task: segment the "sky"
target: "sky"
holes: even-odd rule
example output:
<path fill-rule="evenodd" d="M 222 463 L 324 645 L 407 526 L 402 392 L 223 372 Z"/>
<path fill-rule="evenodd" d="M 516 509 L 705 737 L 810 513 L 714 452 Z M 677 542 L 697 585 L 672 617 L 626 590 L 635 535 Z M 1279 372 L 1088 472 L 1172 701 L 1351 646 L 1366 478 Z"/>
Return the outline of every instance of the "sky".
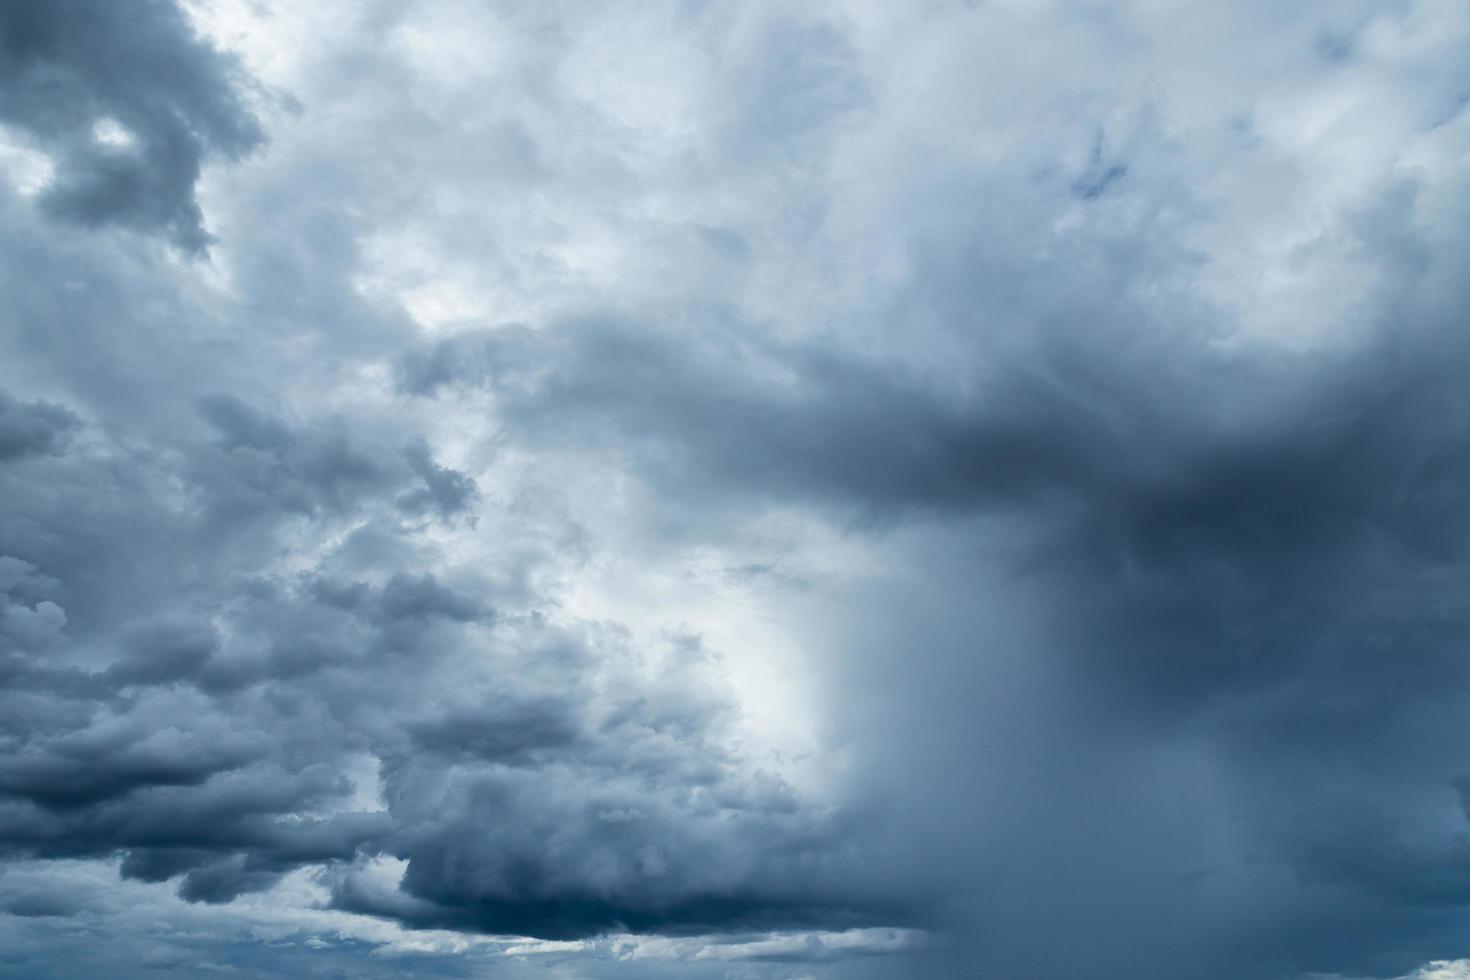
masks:
<path fill-rule="evenodd" d="M 0 0 L 0 976 L 809 980 L 1468 980 L 1470 956 L 1470 6 L 1459 0 L 1053 0 L 501 2 L 497 0 Z"/>

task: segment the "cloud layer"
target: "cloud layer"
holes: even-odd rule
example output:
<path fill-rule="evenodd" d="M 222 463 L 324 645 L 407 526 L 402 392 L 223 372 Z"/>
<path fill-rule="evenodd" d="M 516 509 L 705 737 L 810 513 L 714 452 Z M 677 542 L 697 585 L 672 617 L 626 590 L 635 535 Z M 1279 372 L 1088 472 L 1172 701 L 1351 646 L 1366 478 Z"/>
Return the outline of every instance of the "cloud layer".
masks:
<path fill-rule="evenodd" d="M 1470 16 L 1455 2 L 1326 5 L 854 4 L 507 5 L 470 3 L 259 5 L 13 3 L 0 21 L 0 437 L 0 970 L 19 976 L 210 972 L 632 977 L 1440 977 L 1458 970 L 1470 886 L 1466 558 L 1470 551 L 1470 343 L 1464 338 Z"/>

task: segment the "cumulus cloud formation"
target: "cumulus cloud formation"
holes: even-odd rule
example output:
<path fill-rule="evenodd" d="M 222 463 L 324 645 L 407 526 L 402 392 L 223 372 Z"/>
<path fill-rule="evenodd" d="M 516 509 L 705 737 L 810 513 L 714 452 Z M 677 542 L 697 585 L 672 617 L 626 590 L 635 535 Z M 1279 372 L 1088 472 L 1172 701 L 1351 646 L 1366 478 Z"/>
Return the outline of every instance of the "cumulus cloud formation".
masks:
<path fill-rule="evenodd" d="M 1470 12 L 1451 0 L 1382 4 L 928 3 L 514 5 L 494 3 L 22 2 L 0 16 L 0 469 L 0 971 L 8 975 L 669 977 L 1442 978 L 1466 971 L 1470 852 L 1466 565 L 1470 550 L 1470 291 L 1462 271 L 1470 246 Z"/>
<path fill-rule="evenodd" d="M 41 401 L 22 403 L 5 393 L 0 395 L 0 455 L 9 460 L 31 455 L 49 454 L 58 451 L 77 421 L 75 416 L 63 407 Z"/>
<path fill-rule="evenodd" d="M 115 225 L 164 234 L 186 252 L 200 252 L 209 241 L 194 191 L 206 155 L 236 159 L 260 143 L 263 135 L 240 90 L 232 61 L 196 35 L 182 11 L 170 0 L 148 0 L 130 5 L 64 0 L 56 3 L 8 3 L 0 14 L 0 82 L 7 95 L 0 107 L 0 124 L 29 138 L 52 159 L 55 173 L 40 197 L 43 208 L 58 219 L 88 226 Z"/>

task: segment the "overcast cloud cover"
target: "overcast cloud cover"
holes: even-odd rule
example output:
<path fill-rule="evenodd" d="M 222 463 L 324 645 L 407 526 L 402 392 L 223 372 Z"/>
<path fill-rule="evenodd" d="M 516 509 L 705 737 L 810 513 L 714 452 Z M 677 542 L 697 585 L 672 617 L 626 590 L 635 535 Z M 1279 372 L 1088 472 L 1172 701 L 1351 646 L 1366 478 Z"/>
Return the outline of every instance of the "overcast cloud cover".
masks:
<path fill-rule="evenodd" d="M 1000 980 L 1461 980 L 1470 974 L 1470 7 L 1461 0 L 748 2 L 502 3 L 491 0 L 0 0 L 0 975 L 20 977 L 993 978 Z"/>

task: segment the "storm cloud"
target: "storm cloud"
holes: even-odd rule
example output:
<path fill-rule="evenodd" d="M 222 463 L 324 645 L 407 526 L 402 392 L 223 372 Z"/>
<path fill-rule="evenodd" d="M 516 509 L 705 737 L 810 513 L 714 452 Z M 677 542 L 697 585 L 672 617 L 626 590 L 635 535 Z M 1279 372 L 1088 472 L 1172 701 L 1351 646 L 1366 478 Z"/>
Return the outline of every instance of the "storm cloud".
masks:
<path fill-rule="evenodd" d="M 1443 978 L 1470 971 L 1463 924 L 1470 907 L 1470 602 L 1470 447 L 1468 14 L 1457 4 L 950 4 L 628 4 L 601 8 L 456 3 L 150 3 L 11 3 L 0 18 L 0 651 L 0 972 L 15 976 L 376 974 L 630 977 Z"/>
<path fill-rule="evenodd" d="M 262 141 L 262 134 L 244 98 L 231 61 L 196 36 L 180 9 L 166 0 L 147 0 L 132 6 L 69 1 L 51 4 L 10 4 L 0 16 L 0 84 L 4 85 L 3 121 L 33 139 L 54 161 L 55 175 L 42 196 L 43 207 L 61 219 L 92 226 L 112 224 L 166 234 L 185 251 L 198 252 L 209 242 L 193 192 L 206 154 L 236 159 Z"/>

